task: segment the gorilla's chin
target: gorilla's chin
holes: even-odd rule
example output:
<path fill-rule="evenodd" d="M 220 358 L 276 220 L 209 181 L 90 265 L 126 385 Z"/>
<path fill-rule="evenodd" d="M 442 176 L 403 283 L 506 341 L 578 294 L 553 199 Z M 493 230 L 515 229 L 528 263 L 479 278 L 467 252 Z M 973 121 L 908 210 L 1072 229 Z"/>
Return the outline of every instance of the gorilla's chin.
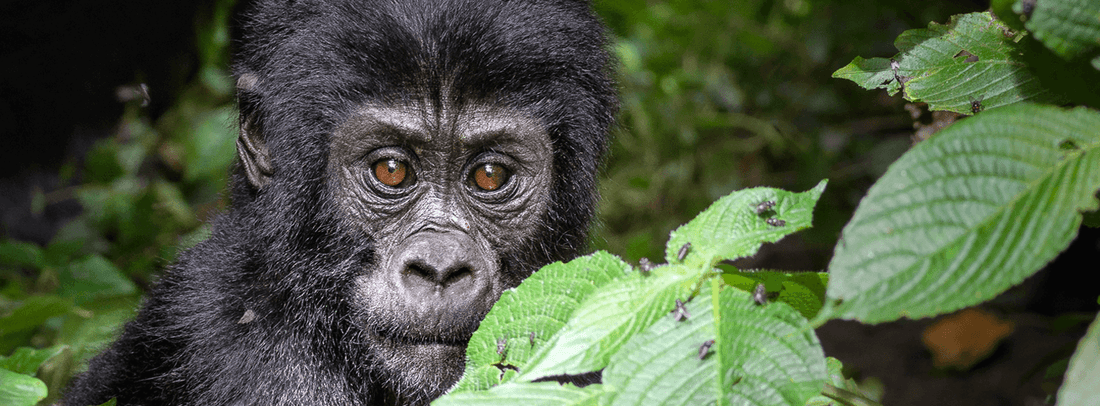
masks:
<path fill-rule="evenodd" d="M 379 358 L 377 367 L 381 369 L 382 375 L 390 379 L 395 392 L 394 396 L 399 403 L 414 404 L 428 403 L 432 399 L 442 395 L 460 379 L 464 371 L 465 363 L 465 351 L 468 341 L 457 342 L 419 343 L 399 342 L 380 337 L 375 353 Z"/>

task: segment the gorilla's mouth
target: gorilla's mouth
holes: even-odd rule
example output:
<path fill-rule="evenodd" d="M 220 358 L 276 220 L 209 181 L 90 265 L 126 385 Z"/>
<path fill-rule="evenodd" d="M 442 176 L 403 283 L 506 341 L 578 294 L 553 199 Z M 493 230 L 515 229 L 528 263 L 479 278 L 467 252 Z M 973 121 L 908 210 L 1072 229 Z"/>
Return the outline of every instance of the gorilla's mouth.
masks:
<path fill-rule="evenodd" d="M 396 334 L 387 334 L 384 332 L 375 332 L 379 337 L 394 344 L 403 345 L 436 345 L 457 346 L 466 347 L 470 339 L 470 335 L 464 338 L 447 336 L 431 337 L 425 337 L 421 336 L 413 337 Z"/>
<path fill-rule="evenodd" d="M 378 328 L 381 326 L 375 326 L 372 330 L 375 336 L 394 345 L 402 346 L 433 345 L 458 346 L 464 348 L 467 346 L 474 332 L 477 328 L 476 324 L 471 327 L 455 328 L 447 329 L 443 331 L 431 332 L 418 329 L 414 333 L 414 329 L 391 326 L 388 328 Z"/>

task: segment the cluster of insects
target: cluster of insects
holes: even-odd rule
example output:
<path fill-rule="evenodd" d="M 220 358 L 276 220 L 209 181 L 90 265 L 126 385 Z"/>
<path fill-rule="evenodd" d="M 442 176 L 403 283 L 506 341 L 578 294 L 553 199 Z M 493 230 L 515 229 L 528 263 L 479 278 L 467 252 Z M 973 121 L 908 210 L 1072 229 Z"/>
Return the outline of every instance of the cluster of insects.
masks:
<path fill-rule="evenodd" d="M 690 315 L 683 302 L 679 299 L 675 299 L 675 306 L 672 312 L 675 321 L 680 322 L 685 320 L 690 317 Z M 711 348 L 715 342 L 714 338 L 704 342 L 698 350 L 698 360 L 704 360 L 709 353 Z"/>
<path fill-rule="evenodd" d="M 776 202 L 773 200 L 767 200 L 754 205 L 754 212 L 761 217 L 768 216 L 765 220 L 765 223 L 774 227 L 781 227 L 786 225 L 785 220 L 780 219 L 770 216 L 775 214 L 774 209 Z"/>
<path fill-rule="evenodd" d="M 756 215 L 765 218 L 765 223 L 774 227 L 781 227 L 786 225 L 786 221 L 775 217 L 775 207 L 778 203 L 773 200 L 767 200 L 751 206 Z M 676 322 L 686 321 L 691 315 L 681 299 L 676 299 L 674 307 L 671 313 Z M 757 284 L 752 293 L 752 299 L 758 305 L 764 305 L 768 302 L 767 292 L 764 284 Z M 697 358 L 702 361 L 710 354 L 711 348 L 715 342 L 713 338 L 702 343 L 698 350 Z M 640 271 L 644 276 L 657 266 L 647 258 L 642 258 L 639 262 Z M 692 244 L 688 242 L 683 244 L 678 251 L 676 258 L 682 263 L 691 251 Z"/>

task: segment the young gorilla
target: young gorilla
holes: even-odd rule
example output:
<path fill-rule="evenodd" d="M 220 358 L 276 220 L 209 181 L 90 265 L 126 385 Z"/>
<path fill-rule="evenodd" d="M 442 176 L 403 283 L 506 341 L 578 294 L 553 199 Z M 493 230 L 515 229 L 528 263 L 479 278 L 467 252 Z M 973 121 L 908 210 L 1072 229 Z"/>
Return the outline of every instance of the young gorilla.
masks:
<path fill-rule="evenodd" d="M 595 176 L 617 106 L 611 81 L 604 29 L 583 1 L 445 1 L 261 0 L 242 16 L 236 61 L 240 113 L 239 164 L 232 174 L 232 207 L 213 221 L 211 238 L 188 251 L 169 269 L 117 342 L 95 359 L 69 390 L 65 405 L 95 405 L 117 396 L 119 405 L 211 405 L 250 404 L 323 405 L 422 404 L 446 392 L 463 374 L 465 345 L 501 291 L 515 286 L 544 263 L 573 257 L 584 244 L 595 203 Z"/>

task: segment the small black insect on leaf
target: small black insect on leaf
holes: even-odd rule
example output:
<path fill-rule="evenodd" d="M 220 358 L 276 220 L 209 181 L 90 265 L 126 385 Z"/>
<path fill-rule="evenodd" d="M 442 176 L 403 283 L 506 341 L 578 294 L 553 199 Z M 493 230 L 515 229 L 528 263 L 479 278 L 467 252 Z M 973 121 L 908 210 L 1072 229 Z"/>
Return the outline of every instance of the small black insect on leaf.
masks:
<path fill-rule="evenodd" d="M 506 358 L 507 352 L 507 337 L 503 337 L 497 340 L 497 352 L 502 358 L 502 362 Z"/>
<path fill-rule="evenodd" d="M 704 360 L 709 353 L 711 348 L 715 342 L 714 338 L 706 341 L 700 346 L 698 354 L 698 360 Z"/>
<path fill-rule="evenodd" d="M 776 204 L 775 200 L 769 200 L 756 204 L 754 210 L 757 215 L 761 215 L 773 209 Z"/>
<path fill-rule="evenodd" d="M 977 98 L 979 99 L 971 99 L 970 104 L 970 106 L 972 114 L 976 114 L 982 111 L 983 109 L 982 102 L 982 98 Z"/>
<path fill-rule="evenodd" d="M 533 348 L 535 346 L 535 342 L 536 334 L 534 331 L 531 331 L 529 337 L 530 344 Z"/>
<path fill-rule="evenodd" d="M 753 300 L 759 305 L 764 305 L 767 301 L 767 292 L 764 284 L 757 284 L 755 288 L 752 293 Z"/>
<path fill-rule="evenodd" d="M 893 73 L 894 79 L 899 85 L 899 90 L 904 92 L 905 88 L 905 83 L 911 78 L 899 74 L 898 70 L 900 69 L 900 63 L 894 59 L 890 59 L 890 66 Z"/>
<path fill-rule="evenodd" d="M 786 222 L 784 220 L 775 218 L 768 218 L 767 220 L 766 218 L 766 223 L 771 226 L 778 227 L 780 227 L 785 226 Z"/>
<path fill-rule="evenodd" d="M 643 257 L 639 261 L 639 268 L 640 272 L 644 275 L 648 275 L 652 269 L 657 266 L 651 262 L 648 258 Z"/>
<path fill-rule="evenodd" d="M 501 360 L 491 365 L 499 369 L 500 373 L 499 378 L 504 379 L 506 370 L 512 370 L 517 372 L 520 370 L 514 365 L 507 362 L 507 337 L 503 337 L 497 340 L 497 347 L 496 351 L 501 358 Z M 534 333 L 532 331 L 532 338 Z"/>
<path fill-rule="evenodd" d="M 1070 139 L 1066 139 L 1061 141 L 1058 146 L 1060 150 L 1065 151 L 1076 151 L 1081 149 L 1074 140 Z"/>
<path fill-rule="evenodd" d="M 679 322 L 687 319 L 690 315 L 684 304 L 680 299 L 675 299 L 675 307 L 671 313 L 672 313 L 675 321 Z"/>
<path fill-rule="evenodd" d="M 677 257 L 678 261 L 682 262 L 686 257 L 690 251 L 691 247 L 691 243 L 687 242 L 679 249 Z"/>

